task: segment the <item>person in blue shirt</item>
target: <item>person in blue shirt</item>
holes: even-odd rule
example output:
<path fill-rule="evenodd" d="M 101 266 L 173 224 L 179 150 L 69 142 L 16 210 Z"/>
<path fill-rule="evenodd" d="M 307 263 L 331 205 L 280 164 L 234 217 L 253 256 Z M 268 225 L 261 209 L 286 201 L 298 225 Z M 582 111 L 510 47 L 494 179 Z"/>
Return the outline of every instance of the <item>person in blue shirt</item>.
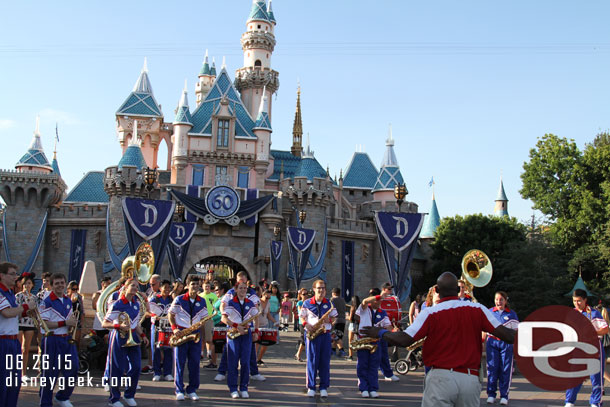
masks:
<path fill-rule="evenodd" d="M 129 377 L 128 386 L 124 393 L 123 398 L 127 406 L 136 406 L 135 398 L 141 367 L 141 351 L 140 342 L 148 346 L 149 342 L 140 325 L 140 308 L 147 306 L 140 303 L 136 294 L 139 289 L 139 282 L 131 277 L 125 281 L 123 289 L 117 300 L 111 303 L 102 324 L 103 328 L 111 330 L 109 338 L 109 364 L 108 377 L 110 388 L 109 405 L 113 407 L 124 407 L 120 400 L 120 386 L 122 377 Z M 136 344 L 135 346 L 125 346 L 130 336 Z"/>
<path fill-rule="evenodd" d="M 602 402 L 602 391 L 604 370 L 606 358 L 603 346 L 601 344 L 601 337 L 609 332 L 609 327 L 599 311 L 590 307 L 587 303 L 587 294 L 585 290 L 577 289 L 573 293 L 573 302 L 575 309 L 590 320 L 599 338 L 600 360 L 599 360 L 601 367 L 599 372 L 590 376 L 592 389 L 590 399 L 591 407 L 600 407 Z M 566 391 L 565 407 L 573 407 L 582 384 Z"/>
<path fill-rule="evenodd" d="M 173 349 L 166 343 L 159 341 L 162 337 L 167 339 L 172 333 L 167 314 L 173 300 L 170 294 L 171 290 L 171 282 L 168 280 L 163 280 L 161 284 L 161 289 L 160 293 L 153 293 L 149 300 L 150 311 L 154 315 L 151 319 L 152 324 L 151 329 L 151 343 L 153 348 L 152 361 L 154 373 L 152 381 L 160 381 L 162 378 L 167 381 L 173 381 L 172 371 L 173 367 Z"/>
<path fill-rule="evenodd" d="M 487 335 L 486 344 L 487 366 L 488 377 L 487 390 L 488 397 L 487 403 L 492 405 L 495 401 L 497 388 L 499 383 L 500 397 L 500 405 L 508 405 L 509 391 L 512 377 L 513 363 L 513 345 L 505 342 L 492 335 Z M 503 291 L 497 291 L 494 298 L 495 306 L 489 309 L 502 325 L 508 328 L 516 330 L 518 325 L 518 318 L 515 312 L 508 308 L 508 295 Z"/>

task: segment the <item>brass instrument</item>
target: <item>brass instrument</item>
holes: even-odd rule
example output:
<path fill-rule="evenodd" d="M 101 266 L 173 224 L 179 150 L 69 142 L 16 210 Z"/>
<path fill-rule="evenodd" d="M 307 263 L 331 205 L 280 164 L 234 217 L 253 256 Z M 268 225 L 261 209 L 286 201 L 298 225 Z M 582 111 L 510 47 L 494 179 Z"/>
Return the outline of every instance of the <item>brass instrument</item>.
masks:
<path fill-rule="evenodd" d="M 371 353 L 373 353 L 377 350 L 379 338 L 364 337 L 358 340 L 354 340 L 349 344 L 349 348 L 356 351 L 361 350 L 367 350 Z"/>
<path fill-rule="evenodd" d="M 107 286 L 100 295 L 97 301 L 97 309 L 98 315 L 102 321 L 107 311 L 108 303 L 108 298 L 117 290 L 121 283 L 130 278 L 137 278 L 138 282 L 143 285 L 149 282 L 154 270 L 155 265 L 155 261 L 152 247 L 147 243 L 143 242 L 138 247 L 134 256 L 129 256 L 123 261 L 121 269 L 121 278 Z M 139 296 L 140 300 L 143 297 Z"/>
<path fill-rule="evenodd" d="M 132 332 L 131 325 L 131 320 L 129 316 L 126 312 L 120 312 L 118 318 L 119 324 L 127 323 L 129 327 L 129 331 L 127 334 L 120 330 L 120 337 L 123 338 L 127 337 L 127 342 L 121 347 L 126 347 L 139 346 L 139 343 L 135 342 Z"/>
<path fill-rule="evenodd" d="M 169 345 L 173 347 L 176 347 L 193 340 L 197 344 L 200 340 L 200 333 L 199 331 L 207 321 L 214 317 L 218 313 L 215 311 L 212 315 L 208 315 L 198 322 L 194 324 L 190 327 L 180 331 L 176 333 L 170 338 Z M 196 333 L 192 333 L 196 331 Z"/>
<path fill-rule="evenodd" d="M 307 332 L 307 338 L 311 341 L 324 332 L 324 326 L 325 322 L 324 321 L 330 314 L 335 308 L 334 307 L 331 302 L 331 308 L 324 314 L 320 317 L 317 323 L 313 325 L 313 329 L 312 330 Z"/>
<path fill-rule="evenodd" d="M 46 337 L 53 334 L 53 331 L 49 329 L 48 325 L 46 323 L 42 318 L 40 313 L 37 307 L 33 307 L 27 311 L 27 315 L 32 318 L 33 322 L 37 329 L 37 330 L 42 331 L 42 335 Z"/>
<path fill-rule="evenodd" d="M 493 269 L 492 264 L 488 256 L 483 251 L 476 249 L 474 249 L 469 251 L 464 255 L 461 263 L 462 273 L 462 279 L 464 280 L 466 287 L 470 294 L 474 298 L 473 291 L 474 287 L 485 287 L 490 281 L 493 274 Z"/>
<path fill-rule="evenodd" d="M 227 335 L 227 337 L 232 340 L 242 335 L 239 331 L 237 327 L 232 327 L 228 330 Z M 246 326 L 260 316 L 258 313 L 257 314 L 250 318 L 237 325 Z"/>
<path fill-rule="evenodd" d="M 80 312 L 77 310 L 73 312 L 73 314 L 77 322 L 76 325 L 70 327 L 69 330 L 68 334 L 70 338 L 69 337 L 68 342 L 71 344 L 76 344 L 76 335 L 78 328 L 78 321 L 80 317 Z"/>

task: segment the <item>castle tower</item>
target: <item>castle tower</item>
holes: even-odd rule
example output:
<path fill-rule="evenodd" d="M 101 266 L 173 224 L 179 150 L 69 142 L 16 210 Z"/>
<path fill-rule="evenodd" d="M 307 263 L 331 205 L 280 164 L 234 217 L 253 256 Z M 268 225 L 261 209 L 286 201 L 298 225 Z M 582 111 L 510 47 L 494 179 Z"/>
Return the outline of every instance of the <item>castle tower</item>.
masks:
<path fill-rule="evenodd" d="M 198 77 L 199 79 L 196 85 L 196 106 L 199 106 L 207 94 L 211 89 L 213 84 L 216 77 L 216 70 L 214 65 L 213 68 L 213 72 L 210 68 L 208 60 L 208 49 L 206 52 L 202 68 L 200 72 Z"/>
<path fill-rule="evenodd" d="M 272 130 L 268 110 L 268 103 L 267 96 L 264 96 L 260 104 L 255 126 L 252 130 L 257 137 L 257 144 L 256 159 L 254 167 L 256 174 L 256 180 L 255 184 L 257 189 L 264 189 L 265 174 L 269 166 L 269 157 L 271 136 Z M 265 92 L 265 87 L 263 93 Z"/>
<path fill-rule="evenodd" d="M 15 166 L 15 170 L 0 170 L 0 194 L 6 204 L 4 228 L 7 234 L 7 240 L 3 242 L 9 252 L 11 261 L 18 265 L 20 269 L 26 266 L 31 253 L 49 207 L 58 204 L 62 199 L 67 188 L 65 183 L 58 173 L 54 173 L 43 151 L 39 126 L 38 117 L 33 139 L 26 153 Z M 44 268 L 43 261 L 46 244 L 42 243 L 40 247 L 37 259 L 30 270 L 40 275 Z M 5 261 L 10 259 L 1 256 Z"/>
<path fill-rule="evenodd" d="M 21 158 L 14 168 L 19 172 L 29 172 L 50 173 L 54 170 L 49 163 L 42 146 L 39 125 L 40 118 L 36 117 L 36 126 L 32 140 L 26 153 Z"/>
<path fill-rule="evenodd" d="M 148 167 L 154 168 L 157 167 L 157 157 L 159 145 L 163 136 L 161 135 L 163 118 L 161 107 L 156 101 L 154 97 L 152 87 L 148 75 L 147 63 L 145 58 L 141 73 L 132 91 L 116 112 L 117 124 L 117 128 L 120 144 L 124 153 L 125 153 L 135 132 L 134 127 L 134 121 L 137 121 L 138 125 L 137 133 L 140 135 L 141 142 L 140 143 L 142 153 L 146 161 Z"/>
<path fill-rule="evenodd" d="M 54 173 L 60 176 L 62 176 L 61 175 L 57 159 L 57 146 L 59 139 L 58 140 L 58 135 L 57 124 L 56 127 L 56 135 L 55 139 L 53 155 L 53 159 L 51 165 L 53 172 Z"/>
<path fill-rule="evenodd" d="M 301 157 L 303 151 L 302 142 L 302 137 L 303 133 L 302 124 L 301 109 L 300 96 L 301 90 L 299 85 L 297 92 L 297 102 L 296 106 L 295 117 L 293 127 L 293 143 L 291 148 L 291 152 L 295 157 Z"/>
<path fill-rule="evenodd" d="M 501 179 L 500 186 L 498 192 L 495 202 L 494 215 L 500 217 L 505 216 L 509 216 L 507 207 L 508 203 L 508 199 L 505 192 L 503 184 L 502 177 Z"/>
<path fill-rule="evenodd" d="M 429 213 L 426 217 L 425 221 L 420 234 L 420 238 L 433 238 L 436 230 L 440 224 L 440 218 L 437 206 L 435 199 L 435 195 L 433 191 L 432 200 L 432 205 Z"/>
<path fill-rule="evenodd" d="M 176 116 L 173 122 L 173 131 L 172 142 L 173 146 L 172 157 L 171 180 L 171 184 L 186 183 L 186 172 L 188 149 L 188 132 L 193 128 L 192 119 L 188 104 L 187 89 L 186 80 L 185 85 L 176 113 Z M 199 98 L 199 94 L 196 96 Z M 209 66 L 208 73 L 209 75 Z M 207 62 L 207 54 L 206 59 Z"/>
<path fill-rule="evenodd" d="M 373 189 L 373 194 L 374 200 L 381 202 L 395 200 L 394 193 L 394 188 L 396 185 L 404 182 L 393 148 L 394 144 L 394 140 L 392 134 L 392 129 L 390 125 L 388 138 L 386 141 L 386 149 L 377 180 Z"/>
<path fill-rule="evenodd" d="M 268 98 L 268 113 L 271 119 L 272 114 L 271 97 L 279 88 L 278 72 L 271 69 L 271 58 L 276 42 L 274 34 L 274 30 L 276 23 L 271 7 L 271 0 L 267 6 L 264 0 L 253 0 L 252 8 L 246 24 L 246 31 L 241 38 L 241 42 L 244 58 L 243 67 L 237 70 L 234 85 L 241 94 L 241 98 L 251 117 L 256 117 L 263 95 L 263 89 L 266 88 L 265 94 Z"/>

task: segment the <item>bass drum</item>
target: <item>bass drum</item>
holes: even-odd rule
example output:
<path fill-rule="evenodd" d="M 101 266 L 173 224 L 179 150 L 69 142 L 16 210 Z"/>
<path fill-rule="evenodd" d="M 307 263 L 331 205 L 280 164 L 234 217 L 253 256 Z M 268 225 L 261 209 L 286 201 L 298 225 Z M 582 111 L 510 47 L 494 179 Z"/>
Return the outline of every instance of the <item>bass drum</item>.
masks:
<path fill-rule="evenodd" d="M 269 346 L 277 344 L 278 333 L 277 329 L 273 328 L 259 328 L 259 341 L 255 342 L 263 346 Z"/>
<path fill-rule="evenodd" d="M 173 334 L 174 333 L 170 332 L 159 331 L 158 333 L 157 331 L 157 336 L 156 347 L 160 349 L 170 348 L 171 347 L 170 342 L 171 338 Z"/>

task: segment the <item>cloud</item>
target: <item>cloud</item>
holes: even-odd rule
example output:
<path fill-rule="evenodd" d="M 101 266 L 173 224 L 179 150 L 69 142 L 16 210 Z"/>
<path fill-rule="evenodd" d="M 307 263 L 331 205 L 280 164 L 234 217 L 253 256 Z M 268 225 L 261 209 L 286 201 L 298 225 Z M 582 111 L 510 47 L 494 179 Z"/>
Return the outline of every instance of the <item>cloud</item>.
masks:
<path fill-rule="evenodd" d="M 71 113 L 51 108 L 45 108 L 40 111 L 39 114 L 42 120 L 46 122 L 57 122 L 62 124 L 71 125 L 77 125 L 81 123 L 77 117 Z"/>
<path fill-rule="evenodd" d="M 0 131 L 12 128 L 16 126 L 16 122 L 14 120 L 8 119 L 1 119 L 0 117 Z"/>

